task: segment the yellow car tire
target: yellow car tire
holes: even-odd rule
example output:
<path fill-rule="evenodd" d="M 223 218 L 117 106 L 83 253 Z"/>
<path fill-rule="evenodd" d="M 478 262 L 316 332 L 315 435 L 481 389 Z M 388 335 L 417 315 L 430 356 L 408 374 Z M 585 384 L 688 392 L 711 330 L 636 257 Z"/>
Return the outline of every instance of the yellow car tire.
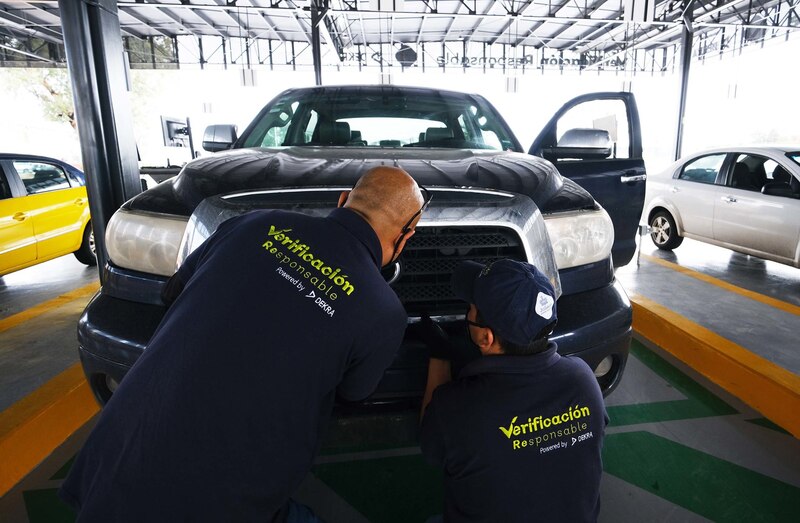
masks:
<path fill-rule="evenodd" d="M 91 222 L 88 222 L 84 230 L 82 243 L 78 250 L 74 252 L 75 257 L 81 262 L 89 266 L 93 266 L 97 264 L 94 237 Z"/>

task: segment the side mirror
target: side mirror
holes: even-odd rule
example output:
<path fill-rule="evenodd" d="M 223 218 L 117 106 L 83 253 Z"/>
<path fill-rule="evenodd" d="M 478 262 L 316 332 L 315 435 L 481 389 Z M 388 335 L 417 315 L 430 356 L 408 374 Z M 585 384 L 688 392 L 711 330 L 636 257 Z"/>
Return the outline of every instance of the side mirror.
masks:
<path fill-rule="evenodd" d="M 796 197 L 791 188 L 789 183 L 781 182 L 768 182 L 762 187 L 761 192 L 762 194 L 769 195 L 787 197 Z"/>
<path fill-rule="evenodd" d="M 612 155 L 613 145 L 609 132 L 604 129 L 594 129 L 576 128 L 567 130 L 564 134 L 558 141 L 555 147 L 547 148 L 543 150 L 545 158 L 563 159 L 567 158 L 582 159 L 605 159 Z"/>
<path fill-rule="evenodd" d="M 224 124 L 226 125 L 212 125 L 205 128 L 202 144 L 203 149 L 210 152 L 215 152 L 229 149 L 237 139 L 237 127 L 233 125 Z"/>

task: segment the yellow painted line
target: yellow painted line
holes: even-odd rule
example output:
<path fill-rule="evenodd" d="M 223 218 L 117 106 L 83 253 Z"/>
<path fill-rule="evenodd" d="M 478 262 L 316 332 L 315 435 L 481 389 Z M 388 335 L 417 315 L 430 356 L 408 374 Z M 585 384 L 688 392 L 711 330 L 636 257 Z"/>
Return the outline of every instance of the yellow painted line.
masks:
<path fill-rule="evenodd" d="M 74 300 L 92 295 L 98 290 L 100 286 L 99 282 L 95 282 L 66 293 L 48 301 L 35 306 L 8 317 L 0 319 L 0 332 L 3 332 L 39 316 L 44 313 L 64 305 Z"/>
<path fill-rule="evenodd" d="M 652 262 L 713 285 L 737 294 L 795 315 L 800 315 L 800 307 L 759 293 L 741 288 L 713 277 L 654 256 L 645 254 L 641 254 L 640 256 L 650 262 Z"/>
<path fill-rule="evenodd" d="M 632 295 L 630 299 L 633 305 L 633 329 L 752 407 L 799 439 L 800 437 L 800 376 L 781 367 L 761 357 L 653 301 L 639 295 Z"/>
<path fill-rule="evenodd" d="M 100 410 L 82 371 L 80 364 L 76 363 L 32 393 L 0 413 L 0 498 L 37 466 L 72 434 L 91 419 Z"/>

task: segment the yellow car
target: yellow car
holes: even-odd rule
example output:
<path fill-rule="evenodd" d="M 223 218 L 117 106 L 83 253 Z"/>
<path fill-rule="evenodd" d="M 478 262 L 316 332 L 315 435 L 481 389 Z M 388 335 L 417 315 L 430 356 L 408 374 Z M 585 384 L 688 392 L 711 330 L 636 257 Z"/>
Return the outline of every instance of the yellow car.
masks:
<path fill-rule="evenodd" d="M 46 157 L 0 153 L 0 276 L 73 252 L 79 261 L 88 265 L 96 265 L 96 259 L 84 173 L 63 162 Z"/>

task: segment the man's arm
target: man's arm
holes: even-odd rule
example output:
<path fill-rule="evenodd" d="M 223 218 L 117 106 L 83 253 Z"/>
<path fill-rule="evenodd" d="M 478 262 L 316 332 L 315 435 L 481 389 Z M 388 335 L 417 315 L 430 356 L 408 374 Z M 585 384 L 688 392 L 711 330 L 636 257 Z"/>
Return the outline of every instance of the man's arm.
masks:
<path fill-rule="evenodd" d="M 439 393 L 430 402 L 426 409 L 422 420 L 420 432 L 420 448 L 426 461 L 430 464 L 440 468 L 444 468 L 446 451 L 444 433 L 443 429 L 439 416 L 439 412 L 442 408 Z"/>
<path fill-rule="evenodd" d="M 421 340 L 426 344 L 429 350 L 429 362 L 426 388 L 421 406 L 420 421 L 424 417 L 425 410 L 432 397 L 434 390 L 439 386 L 450 381 L 452 377 L 450 360 L 456 351 L 449 337 L 438 323 L 434 321 L 427 315 L 423 315 L 416 327 L 416 331 Z"/>
<path fill-rule="evenodd" d="M 385 371 L 393 360 L 402 342 L 407 323 L 407 317 L 403 308 L 399 306 L 396 313 L 387 313 L 384 320 L 369 326 L 364 325 L 353 352 L 353 358 L 342 379 L 336 391 L 338 397 L 346 401 L 359 401 L 370 395 L 376 388 Z"/>
<path fill-rule="evenodd" d="M 451 361 L 431 357 L 429 361 L 427 381 L 421 407 L 420 420 L 424 417 L 425 411 L 432 398 L 433 392 L 438 386 L 451 381 L 452 377 L 451 372 Z"/>

